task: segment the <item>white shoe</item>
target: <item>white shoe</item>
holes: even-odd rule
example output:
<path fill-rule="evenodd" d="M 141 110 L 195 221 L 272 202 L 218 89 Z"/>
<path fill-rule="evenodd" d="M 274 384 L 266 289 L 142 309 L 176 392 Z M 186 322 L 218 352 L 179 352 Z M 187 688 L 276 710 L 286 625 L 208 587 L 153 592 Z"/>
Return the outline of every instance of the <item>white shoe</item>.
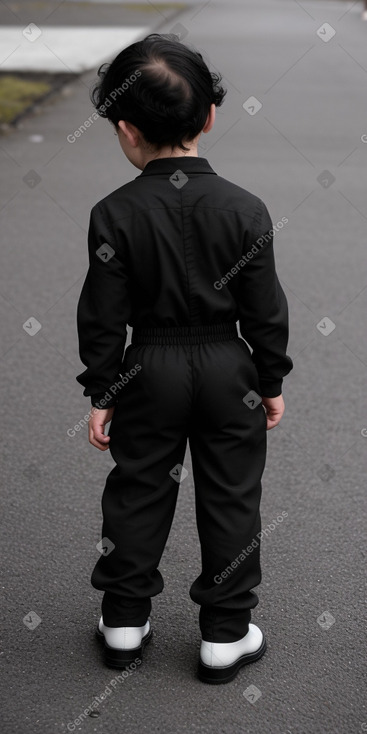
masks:
<path fill-rule="evenodd" d="M 238 641 L 227 643 L 210 642 L 202 640 L 199 659 L 198 676 L 203 682 L 212 683 L 225 683 L 231 681 L 236 675 L 242 666 L 259 659 L 264 653 L 266 649 L 266 640 L 264 634 L 256 625 L 249 623 L 249 629 L 247 634 Z"/>
<path fill-rule="evenodd" d="M 120 668 L 127 667 L 130 663 L 135 662 L 137 658 L 141 660 L 143 651 L 145 646 L 150 640 L 152 636 L 152 631 L 149 617 L 144 626 L 134 627 L 109 627 L 103 624 L 103 617 L 101 617 L 97 627 L 96 634 L 99 639 L 104 641 L 104 658 L 106 663 L 109 667 Z"/>

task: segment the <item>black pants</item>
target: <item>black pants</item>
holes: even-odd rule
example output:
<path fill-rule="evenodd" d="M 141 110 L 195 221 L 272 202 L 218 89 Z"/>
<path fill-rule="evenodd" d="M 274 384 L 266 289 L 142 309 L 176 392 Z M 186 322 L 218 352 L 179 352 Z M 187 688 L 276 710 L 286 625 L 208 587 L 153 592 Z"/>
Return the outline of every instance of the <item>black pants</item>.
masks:
<path fill-rule="evenodd" d="M 110 451 L 116 465 L 107 478 L 102 500 L 103 520 L 102 536 L 114 544 L 115 548 L 100 557 L 92 573 L 92 586 L 105 592 L 102 603 L 103 620 L 107 626 L 142 626 L 151 612 L 151 598 L 163 590 L 163 579 L 158 567 L 172 523 L 179 487 L 178 477 L 189 439 L 195 489 L 197 525 L 201 547 L 202 572 L 191 584 L 190 598 L 200 606 L 199 622 L 203 640 L 219 642 L 232 642 L 247 634 L 252 609 L 258 604 L 258 597 L 252 589 L 261 582 L 260 555 L 260 519 L 261 480 L 266 458 L 266 415 L 261 403 L 248 405 L 242 400 L 251 390 L 260 391 L 257 373 L 246 343 L 238 337 L 235 323 L 207 326 L 158 328 L 133 331 L 132 342 L 125 351 L 121 373 L 129 373 L 136 363 L 142 368 L 122 387 L 110 426 Z"/>

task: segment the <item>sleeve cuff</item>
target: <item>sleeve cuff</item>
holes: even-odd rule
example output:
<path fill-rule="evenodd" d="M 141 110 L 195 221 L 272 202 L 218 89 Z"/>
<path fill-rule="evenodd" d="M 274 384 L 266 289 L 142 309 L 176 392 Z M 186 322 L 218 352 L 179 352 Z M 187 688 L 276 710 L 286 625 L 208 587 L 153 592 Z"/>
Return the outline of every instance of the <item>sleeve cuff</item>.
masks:
<path fill-rule="evenodd" d="M 262 397 L 277 397 L 282 394 L 282 387 L 283 379 L 275 380 L 268 381 L 260 378 L 260 388 Z"/>
<path fill-rule="evenodd" d="M 99 409 L 107 409 L 116 405 L 118 401 L 117 395 L 112 395 L 107 390 L 106 392 L 95 394 L 91 396 L 91 401 L 92 407 Z"/>

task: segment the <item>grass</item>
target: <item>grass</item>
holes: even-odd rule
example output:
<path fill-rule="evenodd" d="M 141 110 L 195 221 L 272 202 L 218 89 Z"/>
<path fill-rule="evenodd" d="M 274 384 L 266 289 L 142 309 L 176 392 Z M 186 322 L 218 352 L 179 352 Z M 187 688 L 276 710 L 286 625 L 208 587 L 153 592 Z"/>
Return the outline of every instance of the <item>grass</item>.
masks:
<path fill-rule="evenodd" d="M 49 83 L 44 81 L 28 80 L 10 74 L 0 76 L 0 124 L 6 123 L 9 124 L 19 115 L 23 112 L 35 101 L 50 91 L 53 86 Z"/>

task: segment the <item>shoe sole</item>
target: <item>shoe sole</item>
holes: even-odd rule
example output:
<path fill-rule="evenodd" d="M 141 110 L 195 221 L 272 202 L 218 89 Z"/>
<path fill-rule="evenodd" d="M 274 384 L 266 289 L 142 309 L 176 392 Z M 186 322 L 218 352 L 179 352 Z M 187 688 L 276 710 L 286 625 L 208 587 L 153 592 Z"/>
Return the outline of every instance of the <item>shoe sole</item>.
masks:
<path fill-rule="evenodd" d="M 209 666 L 205 664 L 199 659 L 198 672 L 198 677 L 202 682 L 214 684 L 218 684 L 227 683 L 233 680 L 241 668 L 245 665 L 254 662 L 262 657 L 267 648 L 266 640 L 264 635 L 261 646 L 257 650 L 252 653 L 245 654 L 229 666 Z"/>
<path fill-rule="evenodd" d="M 104 634 L 100 631 L 98 625 L 96 631 L 96 636 L 99 641 L 104 642 L 104 662 L 109 668 L 121 669 L 125 668 L 138 659 L 142 661 L 142 657 L 145 646 L 149 643 L 153 635 L 153 630 L 150 628 L 148 633 L 143 638 L 140 646 L 128 650 L 113 648 L 106 643 Z"/>

